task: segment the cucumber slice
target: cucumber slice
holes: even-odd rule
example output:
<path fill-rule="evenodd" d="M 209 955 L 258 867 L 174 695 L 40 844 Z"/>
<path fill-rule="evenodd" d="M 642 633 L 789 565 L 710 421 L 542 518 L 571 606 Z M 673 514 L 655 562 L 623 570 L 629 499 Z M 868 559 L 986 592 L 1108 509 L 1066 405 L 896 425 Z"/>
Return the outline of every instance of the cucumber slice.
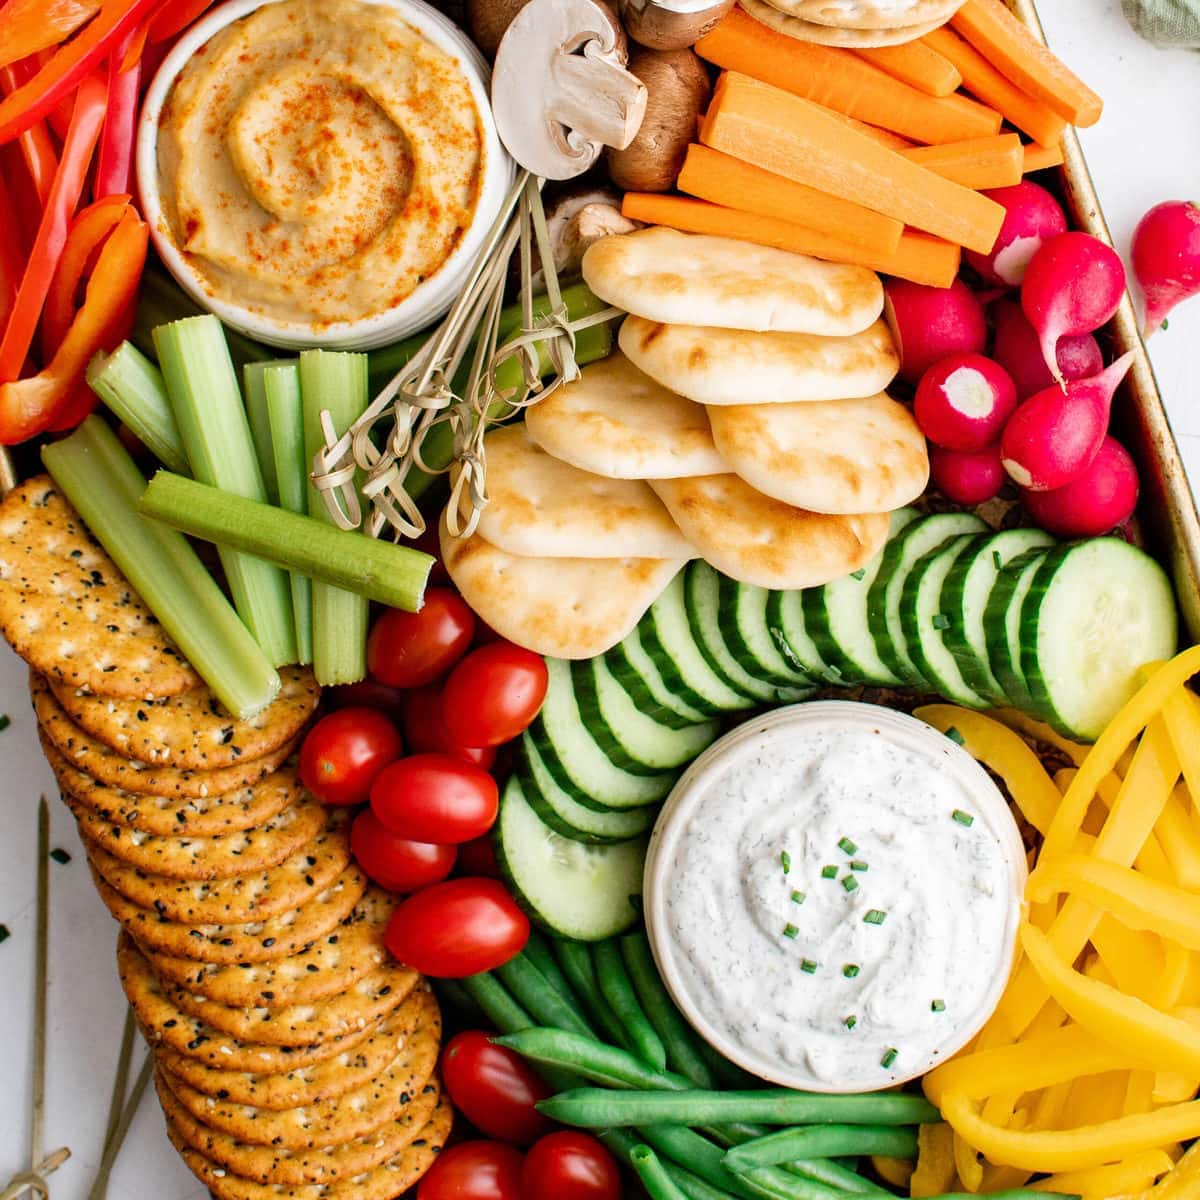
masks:
<path fill-rule="evenodd" d="M 634 925 L 639 917 L 632 898 L 640 897 L 646 845 L 645 837 L 602 846 L 592 845 L 562 837 L 541 820 L 524 796 L 520 780 L 513 775 L 504 789 L 494 836 L 496 856 L 502 872 L 517 901 L 535 922 L 553 933 L 576 940 L 593 941 L 617 935 Z"/>
<path fill-rule="evenodd" d="M 652 824 L 656 810 L 650 807 L 621 810 L 598 811 L 578 803 L 559 786 L 546 768 L 529 735 L 525 734 L 521 739 L 515 759 L 514 769 L 525 799 L 540 819 L 555 832 L 568 839 L 598 844 L 624 841 L 646 832 Z"/>
<path fill-rule="evenodd" d="M 651 775 L 687 764 L 717 737 L 718 723 L 710 721 L 680 729 L 671 729 L 640 711 L 608 669 L 602 657 L 571 663 L 571 673 L 581 718 L 596 741 L 615 765 L 636 775 Z"/>
<path fill-rule="evenodd" d="M 886 547 L 869 564 L 852 574 L 821 587 L 806 589 L 801 593 L 805 627 L 822 658 L 838 670 L 841 681 L 893 686 L 903 682 L 880 658 L 867 620 L 867 598 L 882 563 Z M 889 542 L 921 515 L 911 507 L 897 510 L 890 515 Z"/>
<path fill-rule="evenodd" d="M 840 682 L 840 676 L 821 656 L 806 627 L 803 612 L 801 591 L 771 591 L 767 604 L 767 627 L 772 639 L 786 659 L 816 681 L 836 684 Z"/>
<path fill-rule="evenodd" d="M 1058 547 L 1047 552 L 1022 605 L 1020 617 L 1020 665 L 1037 708 L 1066 736 L 1093 742 L 1137 688 L 1137 670 L 1147 663 L 1172 658 L 1178 647 L 1178 619 L 1171 582 L 1162 567 L 1143 551 L 1114 536 Z"/>
<path fill-rule="evenodd" d="M 732 614 L 722 612 L 720 601 L 720 574 L 704 560 L 696 559 L 685 568 L 685 592 L 687 609 L 697 644 L 710 667 L 738 691 L 758 703 L 770 704 L 787 703 L 804 698 L 811 692 L 811 688 L 782 687 L 753 675 L 738 662 L 725 638 L 724 627 L 732 621 Z"/>
<path fill-rule="evenodd" d="M 958 704 L 973 708 L 987 708 L 988 702 L 969 687 L 944 641 L 944 635 L 949 619 L 941 610 L 941 599 L 947 575 L 960 558 L 977 550 L 977 539 L 975 535 L 965 534 L 954 538 L 917 561 L 906 579 L 900 601 L 900 620 L 907 652 L 929 689 Z"/>
<path fill-rule="evenodd" d="M 989 597 L 1001 569 L 1018 556 L 1032 549 L 1044 548 L 1054 544 L 1054 538 L 1041 530 L 1021 528 L 978 537 L 975 549 L 959 557 L 952 566 L 944 584 L 939 609 L 950 622 L 943 632 L 944 645 L 954 657 L 963 678 L 971 689 L 994 704 L 1004 704 L 1007 698 L 990 665 L 984 615 Z"/>
<path fill-rule="evenodd" d="M 919 686 L 923 682 L 907 651 L 899 617 L 900 600 L 906 578 L 917 561 L 952 537 L 963 534 L 986 532 L 987 526 L 981 519 L 971 513 L 951 513 L 927 516 L 908 525 L 886 545 L 878 572 L 867 594 L 867 621 L 879 656 L 892 674 L 904 682 Z"/>
<path fill-rule="evenodd" d="M 784 654 L 768 628 L 767 609 L 771 593 L 768 589 L 735 581 L 727 576 L 719 575 L 719 606 L 724 619 L 724 629 L 730 650 L 741 665 L 755 677 L 792 688 L 814 686 L 811 677 L 795 666 L 789 657 Z"/>
<path fill-rule="evenodd" d="M 704 722 L 712 714 L 693 707 L 671 691 L 642 642 L 639 629 L 635 628 L 629 635 L 604 655 L 606 665 L 640 710 L 668 727 L 677 729 Z"/>
<path fill-rule="evenodd" d="M 680 571 L 648 611 L 637 627 L 643 644 L 667 686 L 689 705 L 711 715 L 723 712 L 744 710 L 755 706 L 751 699 L 735 689 L 711 667 L 701 651 L 689 621 L 685 595 L 686 568 Z"/>
<path fill-rule="evenodd" d="M 550 681 L 541 711 L 530 728 L 532 739 L 548 771 L 563 790 L 583 805 L 601 810 L 608 808 L 626 809 L 659 802 L 669 792 L 677 775 L 674 771 L 649 775 L 633 774 L 615 765 L 594 738 L 582 719 L 573 689 L 570 663 L 563 660 L 546 658 Z"/>
<path fill-rule="evenodd" d="M 1049 551 L 1042 549 L 1033 549 L 1015 557 L 999 573 L 985 607 L 984 626 L 988 649 L 989 664 L 1007 701 L 1015 707 L 1027 712 L 1035 712 L 1035 706 L 1021 669 L 1019 631 L 1021 608 L 1038 568 Z"/>

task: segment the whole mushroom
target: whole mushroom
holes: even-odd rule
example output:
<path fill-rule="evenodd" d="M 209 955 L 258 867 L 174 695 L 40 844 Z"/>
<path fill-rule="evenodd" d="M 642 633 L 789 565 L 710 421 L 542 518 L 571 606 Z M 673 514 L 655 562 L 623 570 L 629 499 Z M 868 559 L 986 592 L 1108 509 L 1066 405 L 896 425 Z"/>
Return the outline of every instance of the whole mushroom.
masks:
<path fill-rule="evenodd" d="M 620 14 L 629 35 L 636 42 L 651 49 L 674 50 L 689 47 L 711 30 L 734 6 L 735 0 L 619 0 Z"/>
<path fill-rule="evenodd" d="M 506 31 L 513 20 L 530 0 L 468 0 L 467 9 L 468 26 L 472 37 L 478 47 L 489 59 L 493 58 Z"/>

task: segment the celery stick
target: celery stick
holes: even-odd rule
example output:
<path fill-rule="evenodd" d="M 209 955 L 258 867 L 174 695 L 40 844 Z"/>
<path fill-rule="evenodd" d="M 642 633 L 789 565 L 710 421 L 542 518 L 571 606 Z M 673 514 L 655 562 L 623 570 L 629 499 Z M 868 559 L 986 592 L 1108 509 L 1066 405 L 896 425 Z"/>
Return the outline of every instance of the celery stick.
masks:
<path fill-rule="evenodd" d="M 383 540 L 366 537 L 356 531 L 343 531 L 320 519 L 296 514 L 164 471 L 158 471 L 139 502 L 139 511 L 190 535 L 238 549 L 314 578 L 314 588 L 327 585 L 361 600 L 365 609 L 368 599 L 412 612 L 419 609 L 433 559 L 427 554 Z"/>
<path fill-rule="evenodd" d="M 264 391 L 268 420 L 268 431 L 278 483 L 278 503 L 284 510 L 301 514 L 307 513 L 308 473 L 304 450 L 303 420 L 298 365 L 294 360 L 264 367 L 259 373 Z M 312 580 L 304 574 L 291 572 L 290 581 L 299 663 L 311 663 L 313 654 L 312 637 Z"/>
<path fill-rule="evenodd" d="M 311 471 L 314 457 L 326 442 L 321 427 L 321 412 L 329 411 L 335 431 L 341 436 L 354 423 L 368 405 L 367 357 L 363 354 L 309 350 L 300 353 L 300 374 L 306 467 Z M 313 587 L 313 663 L 317 681 L 323 685 L 349 683 L 364 678 L 366 671 L 365 647 L 368 621 L 367 601 L 361 596 L 318 582 Z M 308 510 L 310 515 L 326 522 L 329 518 L 319 492 L 310 482 L 308 488 Z M 360 533 L 351 535 L 373 540 Z"/>
<path fill-rule="evenodd" d="M 263 373 L 267 368 L 296 362 L 287 358 L 269 361 L 248 363 L 242 369 L 243 388 L 248 421 L 268 500 L 272 503 L 279 504 L 279 492 L 272 437 L 263 378 Z"/>
<path fill-rule="evenodd" d="M 189 474 L 189 466 L 173 411 L 168 400 L 162 375 L 157 366 L 127 340 L 109 354 L 98 352 L 88 365 L 86 376 L 88 384 L 110 410 L 133 432 L 164 466 L 179 473 Z"/>
<path fill-rule="evenodd" d="M 266 493 L 246 414 L 221 325 L 214 316 L 190 318 L 154 329 L 154 339 L 167 390 L 193 474 L 199 480 L 257 501 L 266 501 Z M 296 662 L 297 654 L 288 580 L 278 567 L 222 547 L 221 560 L 237 610 L 274 665 Z"/>
<path fill-rule="evenodd" d="M 111 429 L 98 417 L 90 416 L 67 438 L 41 447 L 43 463 L 94 534 L 177 645 L 226 708 L 238 718 L 250 718 L 273 700 L 280 686 L 279 677 L 187 540 L 174 530 L 139 515 L 136 505 L 147 483 Z"/>

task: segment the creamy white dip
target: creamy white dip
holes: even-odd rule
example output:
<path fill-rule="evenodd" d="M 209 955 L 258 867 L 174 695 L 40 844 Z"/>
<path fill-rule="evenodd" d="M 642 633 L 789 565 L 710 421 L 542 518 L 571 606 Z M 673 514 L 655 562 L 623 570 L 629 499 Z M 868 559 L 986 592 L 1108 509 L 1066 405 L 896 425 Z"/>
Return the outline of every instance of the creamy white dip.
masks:
<path fill-rule="evenodd" d="M 1020 838 L 997 789 L 956 744 L 910 719 L 868 705 L 800 705 L 798 709 L 853 708 L 859 720 L 811 720 L 743 728 L 684 787 L 675 811 L 667 810 L 653 865 L 652 935 L 668 984 L 715 1042 L 744 1065 L 777 1080 L 841 1091 L 881 1088 L 928 1069 L 963 1045 L 994 1007 L 1011 965 L 1024 867 Z"/>

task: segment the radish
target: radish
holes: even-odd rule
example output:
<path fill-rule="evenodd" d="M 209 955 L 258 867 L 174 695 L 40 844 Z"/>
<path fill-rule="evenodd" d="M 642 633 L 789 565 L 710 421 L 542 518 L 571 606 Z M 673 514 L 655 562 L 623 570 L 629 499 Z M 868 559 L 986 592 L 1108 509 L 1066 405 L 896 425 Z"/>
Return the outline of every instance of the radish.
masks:
<path fill-rule="evenodd" d="M 890 278 L 885 285 L 885 314 L 901 358 L 901 377 L 915 385 L 929 366 L 951 353 L 981 353 L 986 345 L 987 329 L 983 306 L 963 281 L 956 279 L 949 288 L 938 288 Z"/>
<path fill-rule="evenodd" d="M 976 451 L 998 440 L 1004 424 L 1017 406 L 1017 395 L 1012 379 L 998 363 L 979 354 L 958 354 L 939 360 L 924 373 L 917 389 L 913 409 L 919 427 L 930 441 L 943 448 L 961 451 Z"/>
<path fill-rule="evenodd" d="M 1006 479 L 998 444 L 994 444 L 977 451 L 967 452 L 947 450 L 935 445 L 929 448 L 930 476 L 935 487 L 950 501 L 965 506 L 980 504 L 997 496 Z"/>
<path fill-rule="evenodd" d="M 1037 334 L 1025 316 L 1019 304 L 1011 300 L 1001 300 L 991 306 L 990 311 L 995 327 L 992 356 L 1010 375 L 1014 382 L 1018 399 L 1022 400 L 1054 384 L 1054 380 L 1043 358 Z M 1057 344 L 1057 364 L 1065 380 L 1089 378 L 1104 369 L 1103 357 L 1098 343 L 1092 334 L 1062 337 Z"/>
<path fill-rule="evenodd" d="M 1012 287 L 1021 286 L 1029 262 L 1045 241 L 1066 232 L 1068 223 L 1062 208 L 1050 193 L 1035 183 L 1025 180 L 1015 185 L 982 193 L 1006 209 L 1006 216 L 992 251 L 988 254 L 967 250 L 965 254 L 966 261 L 987 282 Z"/>
<path fill-rule="evenodd" d="M 1023 402 L 1009 420 L 1002 435 L 1001 446 L 1004 468 L 1020 487 L 1033 491 L 1047 491 L 1065 486 L 1085 471 L 1097 454 L 1107 431 L 1113 393 L 1128 371 L 1134 356 L 1132 350 L 1095 377 L 1069 382 L 1063 389 L 1052 385 Z"/>
<path fill-rule="evenodd" d="M 1200 205 L 1187 201 L 1169 201 L 1155 206 L 1140 221 L 1133 235 L 1132 252 L 1133 269 L 1145 295 L 1145 318 L 1143 336 L 1148 337 L 1161 327 L 1168 313 L 1181 301 L 1200 292 Z"/>
<path fill-rule="evenodd" d="M 1043 357 L 1055 381 L 1062 385 L 1064 380 L 1056 361 L 1057 344 L 1061 337 L 1091 333 L 1111 319 L 1119 306 L 1125 287 L 1125 272 L 1119 256 L 1106 244 L 1088 234 L 1069 231 L 1045 242 L 1030 261 L 1021 290 L 1021 303 L 1025 314 L 1038 333 Z"/>
<path fill-rule="evenodd" d="M 1138 471 L 1128 451 L 1112 437 L 1107 436 L 1088 469 L 1062 488 L 1042 492 L 1024 491 L 1023 498 L 1026 508 L 1034 522 L 1049 532 L 1066 537 L 1100 536 L 1128 520 L 1136 506 L 1139 489 Z"/>

